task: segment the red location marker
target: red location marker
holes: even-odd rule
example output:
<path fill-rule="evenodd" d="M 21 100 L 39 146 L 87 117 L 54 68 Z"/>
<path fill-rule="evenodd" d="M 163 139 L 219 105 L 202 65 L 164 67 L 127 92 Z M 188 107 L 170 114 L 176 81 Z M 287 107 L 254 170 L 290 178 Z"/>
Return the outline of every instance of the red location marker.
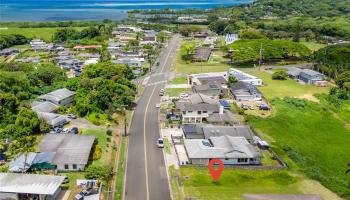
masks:
<path fill-rule="evenodd" d="M 219 159 L 211 159 L 209 163 L 208 164 L 208 168 L 212 176 L 214 182 L 218 182 L 219 179 L 224 168 L 224 163 Z M 213 169 L 213 165 L 215 164 L 219 164 L 219 168 L 215 170 Z"/>

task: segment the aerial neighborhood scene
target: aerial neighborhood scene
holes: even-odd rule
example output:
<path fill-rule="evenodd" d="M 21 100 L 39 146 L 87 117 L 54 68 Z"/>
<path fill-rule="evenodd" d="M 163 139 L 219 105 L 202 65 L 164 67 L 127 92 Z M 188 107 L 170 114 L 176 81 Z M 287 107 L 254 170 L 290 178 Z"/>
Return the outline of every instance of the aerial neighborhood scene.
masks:
<path fill-rule="evenodd" d="M 311 200 L 350 200 L 350 2 L 346 0 L 221 0 L 129 1 L 11 0 L 1 0 L 0 5 L 0 200 Z"/>

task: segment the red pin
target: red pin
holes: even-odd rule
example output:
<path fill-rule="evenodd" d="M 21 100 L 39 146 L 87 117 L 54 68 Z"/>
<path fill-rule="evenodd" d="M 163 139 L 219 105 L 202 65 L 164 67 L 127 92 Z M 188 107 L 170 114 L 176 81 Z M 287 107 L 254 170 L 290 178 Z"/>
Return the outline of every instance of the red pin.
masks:
<path fill-rule="evenodd" d="M 209 163 L 208 164 L 208 168 L 213 178 L 214 183 L 215 182 L 219 182 L 218 181 L 224 168 L 224 163 L 219 159 L 211 159 Z M 213 166 L 215 163 L 219 164 L 219 169 L 215 170 L 214 171 Z"/>

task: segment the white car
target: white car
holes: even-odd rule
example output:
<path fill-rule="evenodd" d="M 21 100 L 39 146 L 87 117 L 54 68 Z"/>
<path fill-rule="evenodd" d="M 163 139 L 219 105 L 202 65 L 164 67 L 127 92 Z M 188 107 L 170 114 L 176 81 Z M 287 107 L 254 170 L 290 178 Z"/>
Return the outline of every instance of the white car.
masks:
<path fill-rule="evenodd" d="M 63 134 L 69 133 L 69 129 L 68 128 L 64 128 L 61 133 L 65 133 Z"/>
<path fill-rule="evenodd" d="M 164 148 L 164 142 L 163 138 L 158 138 L 157 141 L 157 146 L 160 148 Z"/>
<path fill-rule="evenodd" d="M 158 104 L 160 103 L 156 104 L 156 108 L 160 108 L 160 104 Z"/>
<path fill-rule="evenodd" d="M 189 94 L 185 93 L 181 93 L 180 96 L 180 98 L 184 99 L 182 98 L 188 98 L 189 96 Z"/>

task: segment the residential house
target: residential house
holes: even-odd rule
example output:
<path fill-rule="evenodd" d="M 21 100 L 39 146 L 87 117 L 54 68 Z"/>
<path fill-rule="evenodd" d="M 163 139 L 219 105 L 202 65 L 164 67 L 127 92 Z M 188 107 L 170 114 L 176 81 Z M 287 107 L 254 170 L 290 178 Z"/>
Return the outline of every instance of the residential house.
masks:
<path fill-rule="evenodd" d="M 16 59 L 16 62 L 31 63 L 37 63 L 41 62 L 41 60 L 39 56 L 35 56 L 33 57 L 29 57 L 18 59 Z"/>
<path fill-rule="evenodd" d="M 217 101 L 205 95 L 197 93 L 198 94 L 194 94 L 190 95 L 188 99 L 184 100 L 180 100 L 176 102 L 176 108 L 181 112 L 182 118 L 182 122 L 185 123 L 200 123 L 204 120 L 203 119 L 207 118 L 212 114 L 216 112 L 219 112 L 220 108 Z"/>
<path fill-rule="evenodd" d="M 62 176 L 45 175 L 35 174 L 12 173 L 0 173 L 0 199 L 23 199 L 54 200 L 58 199 L 58 197 L 61 191 L 60 186 L 66 177 Z"/>
<path fill-rule="evenodd" d="M 204 41 L 203 45 L 208 47 L 213 48 L 215 47 L 215 42 L 217 41 L 217 37 L 206 37 Z"/>
<path fill-rule="evenodd" d="M 190 164 L 199 165 L 207 165 L 210 160 L 214 158 L 221 159 L 225 165 L 259 165 L 262 156 L 258 148 L 249 143 L 244 137 L 234 137 L 225 135 L 218 137 L 211 137 L 208 139 L 185 139 L 184 142 L 185 147 Z"/>
<path fill-rule="evenodd" d="M 182 128 L 184 135 L 186 139 L 205 139 L 204 136 L 203 127 L 202 129 L 203 124 L 184 124 Z"/>
<path fill-rule="evenodd" d="M 131 58 L 125 57 L 127 58 L 120 58 L 115 61 L 112 61 L 119 64 L 125 64 L 131 67 L 132 66 L 140 68 L 142 67 L 142 65 L 144 62 L 145 61 L 144 58 Z"/>
<path fill-rule="evenodd" d="M 146 35 L 142 37 L 140 43 L 142 45 L 152 44 L 153 45 L 157 43 L 157 37 L 154 35 Z"/>
<path fill-rule="evenodd" d="M 68 123 L 69 122 L 65 116 L 54 113 L 42 112 L 36 112 L 39 118 L 43 120 L 49 125 L 52 127 L 59 127 L 64 125 Z"/>
<path fill-rule="evenodd" d="M 43 102 L 47 101 L 57 105 L 60 106 L 64 106 L 68 105 L 74 100 L 75 92 L 69 90 L 65 88 L 62 88 L 46 94 L 39 96 L 39 99 Z"/>
<path fill-rule="evenodd" d="M 86 135 L 64 134 L 46 134 L 41 142 L 38 149 L 42 152 L 52 152 L 56 154 L 53 159 L 52 164 L 56 166 L 57 170 L 62 171 L 75 171 L 84 170 L 84 169 L 88 162 L 91 150 L 93 146 L 95 140 L 95 136 Z"/>
<path fill-rule="evenodd" d="M 236 69 L 231 68 L 229 71 L 229 75 L 234 77 L 239 81 L 249 83 L 255 86 L 261 86 L 263 82 L 262 79 L 258 78 L 254 76 L 241 71 Z"/>
<path fill-rule="evenodd" d="M 29 169 L 33 171 L 40 170 L 49 170 L 54 168 L 51 164 L 54 157 L 55 153 L 49 152 L 30 152 L 26 154 L 22 154 L 10 162 L 8 170 L 10 172 L 14 172 L 23 173 L 28 171 Z"/>
<path fill-rule="evenodd" d="M 203 31 L 193 33 L 193 37 L 196 38 L 204 38 L 215 35 L 212 31 L 208 30 L 201 30 Z"/>
<path fill-rule="evenodd" d="M 221 84 L 222 87 L 225 87 L 227 84 L 227 72 L 214 72 L 212 73 L 193 74 L 192 74 L 188 76 L 189 84 L 190 85 L 194 86 L 197 85 L 202 85 L 206 84 L 217 83 Z"/>
<path fill-rule="evenodd" d="M 325 75 L 313 70 L 309 69 L 303 69 L 295 67 L 288 67 L 287 70 L 288 75 L 290 78 L 302 80 L 304 82 L 308 84 L 316 84 L 317 82 L 324 81 L 325 79 Z"/>
<path fill-rule="evenodd" d="M 238 34 L 227 34 L 225 37 L 225 44 L 228 45 L 229 45 L 238 40 L 239 38 Z"/>
<path fill-rule="evenodd" d="M 195 53 L 193 57 L 193 61 L 200 62 L 207 62 L 209 60 L 211 53 L 212 49 L 208 47 L 198 47 L 197 49 L 196 47 Z"/>
<path fill-rule="evenodd" d="M 198 85 L 192 86 L 192 92 L 194 93 L 198 93 L 203 94 L 210 97 L 215 99 L 219 99 L 220 96 L 225 95 L 226 91 L 226 89 L 222 87 L 222 85 L 216 82 L 213 82 L 208 84 Z"/>
<path fill-rule="evenodd" d="M 37 112 L 44 112 L 51 113 L 56 111 L 59 107 L 59 106 L 51 102 L 47 101 L 43 102 L 36 102 L 32 103 L 32 110 L 36 111 Z"/>
<path fill-rule="evenodd" d="M 246 82 L 238 81 L 230 86 L 230 90 L 237 102 L 238 101 L 261 101 L 263 96 L 261 92 L 255 86 L 251 84 Z"/>
<path fill-rule="evenodd" d="M 43 51 L 45 52 L 49 51 L 53 48 L 53 44 L 48 44 L 44 41 L 40 39 L 34 39 L 30 42 L 31 48 L 31 49 L 35 51 L 35 52 L 39 51 Z"/>
<path fill-rule="evenodd" d="M 8 56 L 20 53 L 21 52 L 17 49 L 9 48 L 7 48 L 0 51 L 0 56 Z"/>
<path fill-rule="evenodd" d="M 94 49 L 98 49 L 102 48 L 102 45 L 78 45 L 74 47 L 73 48 L 73 49 L 78 50 Z"/>

